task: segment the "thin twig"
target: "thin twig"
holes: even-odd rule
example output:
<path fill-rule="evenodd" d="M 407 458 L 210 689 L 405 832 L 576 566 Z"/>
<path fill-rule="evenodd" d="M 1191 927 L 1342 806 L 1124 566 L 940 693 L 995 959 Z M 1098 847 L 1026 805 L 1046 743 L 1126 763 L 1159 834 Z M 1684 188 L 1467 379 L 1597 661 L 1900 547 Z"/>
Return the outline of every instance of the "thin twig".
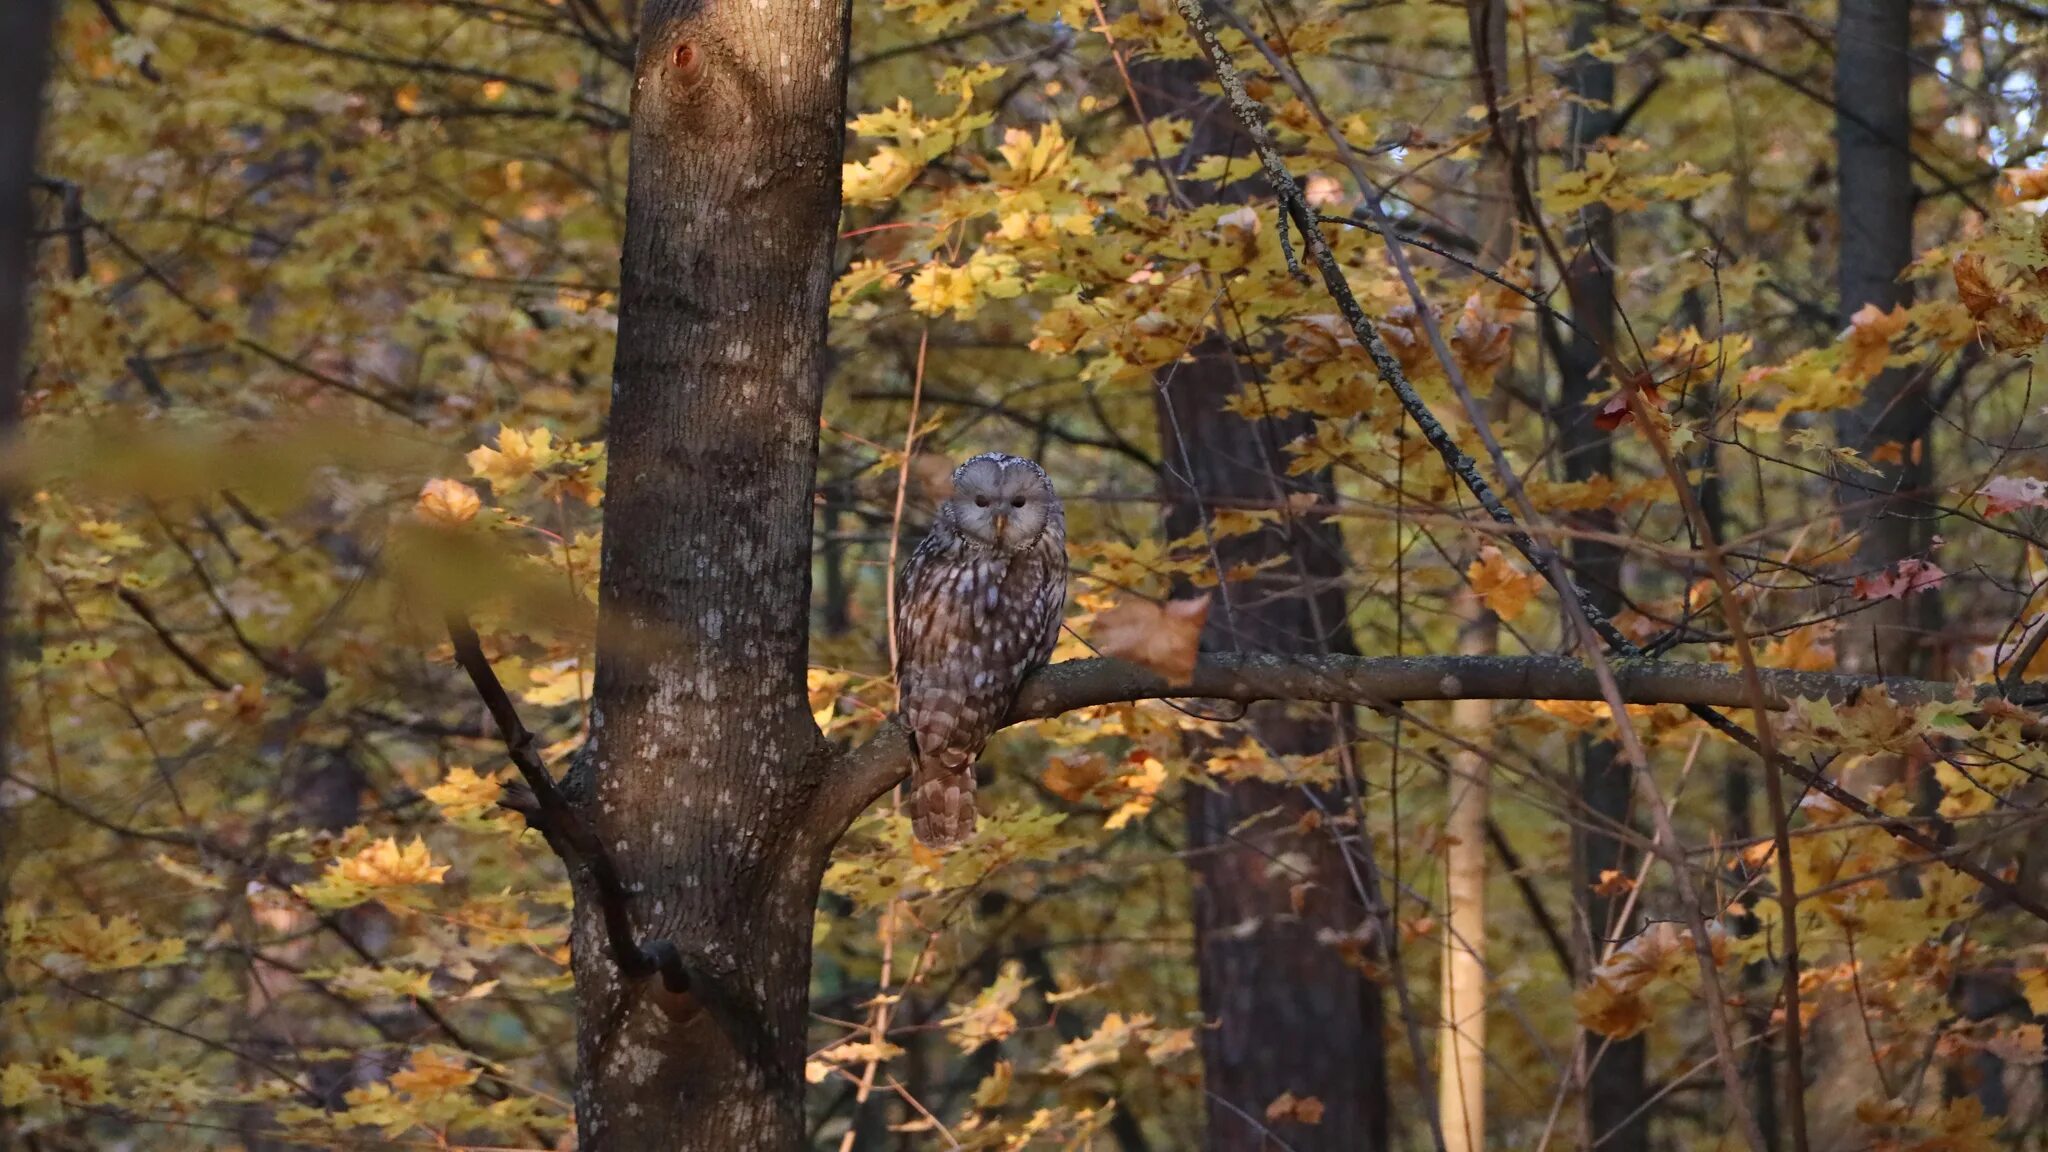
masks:
<path fill-rule="evenodd" d="M 481 647 L 480 639 L 466 617 L 456 613 L 448 618 L 448 629 L 458 663 L 464 668 L 498 727 L 510 757 L 532 792 L 533 805 L 515 807 L 537 829 L 567 866 L 585 868 L 596 890 L 604 927 L 615 965 L 626 978 L 643 979 L 658 973 L 667 992 L 680 996 L 693 992 L 693 980 L 672 942 L 658 939 L 643 946 L 636 940 L 629 911 L 630 896 L 612 859 L 561 792 L 537 752 L 535 735 L 526 728 Z"/>
<path fill-rule="evenodd" d="M 1744 614 L 1716 535 L 1664 434 L 1639 389 L 1628 387 L 1625 399 L 1664 467 L 1697 536 L 1705 564 L 1718 589 L 1722 613 L 1740 663 L 1762 757 L 1767 766 L 1764 773 L 1770 807 L 1779 886 L 1784 957 L 1782 993 L 1786 1011 L 1785 1048 L 1790 1073 L 1785 1080 L 1785 1100 L 1795 1152 L 1807 1152 L 1809 1143 L 1803 1097 L 1804 1086 L 1803 1041 L 1799 991 L 1800 960 L 1796 910 L 1798 897 L 1783 783 L 1779 773 L 1767 767 L 1777 756 L 1766 696 Z"/>

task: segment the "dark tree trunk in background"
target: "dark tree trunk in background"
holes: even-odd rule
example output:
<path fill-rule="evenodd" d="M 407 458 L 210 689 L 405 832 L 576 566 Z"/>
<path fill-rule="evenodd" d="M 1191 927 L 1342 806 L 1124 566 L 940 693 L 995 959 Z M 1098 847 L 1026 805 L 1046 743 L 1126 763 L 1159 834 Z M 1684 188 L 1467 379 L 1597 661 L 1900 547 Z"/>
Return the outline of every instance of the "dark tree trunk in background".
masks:
<path fill-rule="evenodd" d="M 579 878 L 574 953 L 578 1008 L 578 1128 L 582 1152 L 786 1152 L 803 1144 L 804 1059 L 813 908 L 826 853 L 842 825 L 814 817 L 827 761 L 806 700 L 812 509 L 827 302 L 839 211 L 848 5 L 789 0 L 700 5 L 672 0 L 647 6 L 639 41 L 601 589 L 601 624 L 587 775 L 571 789 L 635 895 L 632 912 L 642 938 L 669 940 L 694 971 L 692 996 L 670 996 L 657 981 L 623 981 L 605 947 L 590 883 Z"/>
<path fill-rule="evenodd" d="M 1300 789 L 1254 781 L 1186 789 L 1201 1005 L 1209 1027 L 1199 1032 L 1208 1105 L 1206 1146 L 1213 1152 L 1249 1152 L 1278 1147 L 1264 1132 L 1266 1107 L 1284 1093 L 1320 1099 L 1326 1109 L 1319 1124 L 1277 1123 L 1272 1134 L 1298 1152 L 1372 1152 L 1386 1147 L 1388 1126 L 1382 991 L 1319 935 L 1354 933 L 1367 918 L 1330 831 L 1302 831 L 1302 819 L 1316 806 Z M 1307 418 L 1248 421 L 1222 408 L 1251 370 L 1240 365 L 1226 341 L 1212 335 L 1193 350 L 1193 359 L 1158 371 L 1161 458 L 1169 537 L 1200 533 L 1205 502 L 1250 500 L 1283 506 L 1289 493 L 1332 494 L 1328 474 L 1287 477 L 1284 445 L 1311 430 Z M 1223 568 L 1284 556 L 1285 562 L 1247 581 L 1231 583 L 1213 599 L 1202 645 L 1207 651 L 1354 652 L 1341 581 L 1346 567 L 1336 525 L 1293 518 L 1287 524 L 1218 542 Z M 1196 135 L 1184 158 L 1231 150 L 1230 114 L 1196 88 L 1208 71 L 1197 61 L 1137 66 L 1133 73 L 1148 116 L 1191 115 Z M 1302 705 L 1259 704 L 1249 709 L 1243 733 L 1276 754 L 1327 754 L 1343 737 L 1329 712 Z M 1319 797 L 1333 815 L 1350 809 L 1343 794 Z M 1299 875 L 1275 864 L 1283 856 L 1305 862 Z"/>
<path fill-rule="evenodd" d="M 1566 246 L 1574 320 L 1583 335 L 1574 335 L 1565 345 L 1557 423 L 1566 477 L 1577 482 L 1612 473 L 1614 458 L 1610 435 L 1596 426 L 1588 399 L 1609 389 L 1605 357 L 1615 341 L 1614 222 L 1608 208 L 1597 202 L 1585 208 Z M 1590 950 L 1579 970 L 1588 972 L 1609 941 L 1627 938 L 1634 926 L 1618 921 L 1622 901 L 1594 891 L 1605 871 L 1633 872 L 1633 857 L 1618 838 L 1597 829 L 1597 823 L 1631 821 L 1631 771 L 1612 741 L 1581 742 L 1581 797 L 1587 816 L 1573 830 L 1574 887 L 1582 922 L 1580 938 Z M 1589 1068 L 1583 1114 L 1588 1139 L 1607 1152 L 1645 1152 L 1649 1125 L 1645 1101 L 1645 1043 L 1642 1037 L 1612 1042 L 1589 1032 L 1584 1037 Z M 1615 83 L 1614 66 L 1587 52 L 1577 56 L 1566 80 L 1577 98 L 1572 124 L 1572 165 L 1582 166 L 1588 150 L 1611 131 Z M 1604 541 L 1579 537 L 1571 542 L 1571 564 L 1593 604 L 1610 617 L 1620 610 L 1621 550 Z M 1581 3 L 1574 8 L 1570 42 L 1576 50 L 1595 43 L 1613 13 L 1605 3 Z M 1581 515 L 1576 526 L 1590 532 L 1613 533 L 1619 530 L 1613 512 L 1601 508 Z"/>
<path fill-rule="evenodd" d="M 19 420 L 24 385 L 28 288 L 31 277 L 32 190 L 42 109 L 42 93 L 49 66 L 49 49 L 56 6 L 53 0 L 5 0 L 0 5 L 0 446 L 10 445 Z M 13 539 L 10 493 L 0 489 L 0 613 L 10 612 Z M 5 907 L 12 862 L 11 809 L 0 805 L 0 907 Z M 5 756 L 11 739 L 12 701 L 4 685 L 0 685 L 0 756 Z M 0 660 L 9 659 L 12 648 L 11 630 L 0 616 Z M 5 977 L 5 955 L 0 952 L 0 1006 L 12 995 Z M 0 1111 L 0 1143 L 6 1143 L 13 1129 L 7 1114 Z M 0 1064 L 10 1055 L 5 1039 L 0 1037 Z"/>
<path fill-rule="evenodd" d="M 1911 0 L 1842 0 L 1836 41 L 1839 321 L 1845 326 L 1867 304 L 1885 311 L 1911 302 L 1911 287 L 1897 279 L 1913 257 L 1916 192 L 1912 177 L 1910 86 Z M 1933 475 L 1933 454 L 1926 440 L 1932 420 L 1923 370 L 1888 369 L 1866 387 L 1861 404 L 1837 417 L 1837 439 L 1869 459 L 1881 445 L 1898 444 L 1903 459 L 1895 464 L 1873 459 L 1881 475 L 1855 474 L 1839 490 L 1845 530 L 1859 531 L 1854 567 L 1869 572 L 1927 551 L 1934 530 L 1932 512 L 1920 503 Z M 1926 592 L 1906 600 L 1883 600 L 1845 622 L 1841 645 L 1848 670 L 1907 676 L 1940 672 L 1930 642 L 1940 629 L 1940 595 Z"/>

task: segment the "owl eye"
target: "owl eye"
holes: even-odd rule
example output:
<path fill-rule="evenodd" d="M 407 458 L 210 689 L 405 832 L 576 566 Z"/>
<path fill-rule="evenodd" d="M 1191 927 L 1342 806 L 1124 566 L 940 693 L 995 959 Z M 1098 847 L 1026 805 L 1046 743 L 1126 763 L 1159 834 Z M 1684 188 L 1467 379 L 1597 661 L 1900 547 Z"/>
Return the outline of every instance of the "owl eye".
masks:
<path fill-rule="evenodd" d="M 984 496 L 976 498 L 975 502 L 978 507 L 988 507 L 990 502 L 988 498 Z"/>
<path fill-rule="evenodd" d="M 1011 503 L 1013 508 L 1022 508 L 1025 504 L 1025 500 L 1021 496 L 1012 499 Z"/>

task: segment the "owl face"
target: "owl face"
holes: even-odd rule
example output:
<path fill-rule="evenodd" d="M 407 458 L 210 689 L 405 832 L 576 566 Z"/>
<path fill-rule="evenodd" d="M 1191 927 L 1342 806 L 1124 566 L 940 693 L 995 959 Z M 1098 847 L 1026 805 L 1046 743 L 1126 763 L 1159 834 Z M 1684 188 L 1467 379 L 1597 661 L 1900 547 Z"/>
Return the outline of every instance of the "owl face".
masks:
<path fill-rule="evenodd" d="M 954 491 L 943 512 L 963 536 L 976 543 L 1004 553 L 1020 552 L 1035 543 L 1059 507 L 1050 479 L 1034 462 L 1000 453 L 987 453 L 967 460 L 954 473 Z"/>

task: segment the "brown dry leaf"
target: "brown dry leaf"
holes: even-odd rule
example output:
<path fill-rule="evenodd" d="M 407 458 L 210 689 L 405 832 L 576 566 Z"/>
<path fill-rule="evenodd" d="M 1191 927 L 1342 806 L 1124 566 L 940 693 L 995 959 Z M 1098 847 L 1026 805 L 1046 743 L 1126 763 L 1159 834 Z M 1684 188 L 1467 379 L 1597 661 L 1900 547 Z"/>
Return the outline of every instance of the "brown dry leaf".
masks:
<path fill-rule="evenodd" d="M 1290 1092 L 1284 1092 L 1269 1103 L 1265 1111 L 1265 1118 L 1270 1123 L 1296 1122 L 1308 1125 L 1316 1125 L 1320 1123 L 1326 1108 L 1317 1096 L 1297 1097 Z"/>
<path fill-rule="evenodd" d="M 1582 1027 L 1591 1032 L 1614 1039 L 1627 1039 L 1643 1031 L 1651 1022 L 1652 1017 L 1647 1003 L 1634 991 L 1621 989 L 1604 980 L 1596 980 L 1576 992 L 1573 997 L 1575 1014 Z"/>
<path fill-rule="evenodd" d="M 1137 663 L 1165 677 L 1170 683 L 1183 684 L 1191 680 L 1198 657 L 1198 643 L 1209 610 L 1209 593 L 1196 598 L 1170 601 L 1162 606 L 1145 600 L 1125 599 L 1096 619 L 1091 640 L 1104 655 Z"/>
<path fill-rule="evenodd" d="M 1474 291 L 1469 296 L 1450 336 L 1449 345 L 1461 369 L 1473 384 L 1482 384 L 1491 380 L 1496 372 L 1510 357 L 1513 332 L 1513 317 L 1505 312 L 1486 292 Z"/>
<path fill-rule="evenodd" d="M 1965 253 L 1957 258 L 1952 268 L 1959 299 L 1975 323 L 1977 333 L 1997 350 L 2006 351 L 2032 347 L 2048 337 L 2048 323 L 2034 310 L 2016 302 L 1994 285 L 1981 254 Z"/>
<path fill-rule="evenodd" d="M 1361 348 L 1355 335 L 1342 317 L 1334 314 L 1318 314 L 1300 318 L 1298 327 L 1290 330 L 1287 336 L 1287 348 L 1292 356 L 1305 363 L 1314 364 L 1338 360 Z"/>
<path fill-rule="evenodd" d="M 1051 756 L 1041 781 L 1050 792 L 1071 803 L 1078 803 L 1107 777 L 1107 766 L 1101 756 L 1086 752 L 1079 752 Z"/>
<path fill-rule="evenodd" d="M 1958 256 L 1951 268 L 1960 301 L 1974 318 L 1981 320 L 2002 302 L 2000 294 L 1993 286 L 1985 269 L 1984 257 L 1977 253 L 1966 253 Z"/>
<path fill-rule="evenodd" d="M 1404 304 L 1389 310 L 1376 326 L 1383 341 L 1411 377 L 1436 370 L 1436 361 L 1422 319 L 1412 304 Z M 1431 319 L 1437 318 L 1437 310 L 1431 305 Z"/>

